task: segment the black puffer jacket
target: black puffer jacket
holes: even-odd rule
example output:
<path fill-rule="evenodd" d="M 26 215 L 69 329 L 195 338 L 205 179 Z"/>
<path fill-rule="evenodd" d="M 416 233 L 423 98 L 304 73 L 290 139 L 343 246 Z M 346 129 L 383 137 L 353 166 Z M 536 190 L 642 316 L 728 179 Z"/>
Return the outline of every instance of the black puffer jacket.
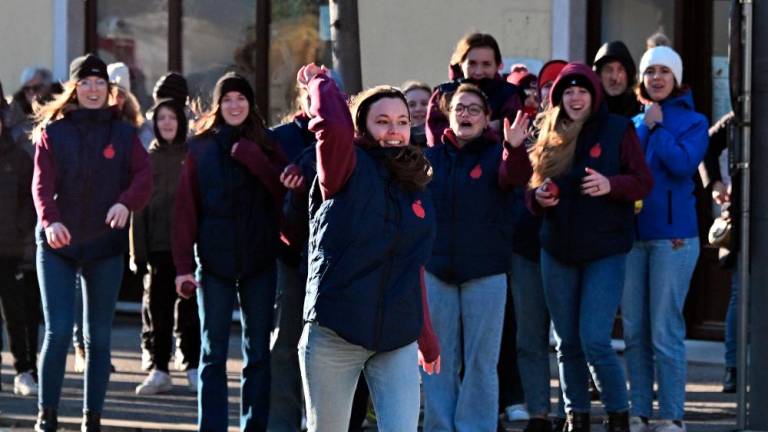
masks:
<path fill-rule="evenodd" d="M 33 170 L 33 164 L 30 155 L 14 143 L 8 131 L 4 130 L 0 138 L 0 204 L 0 254 L 1 258 L 21 258 L 25 242 L 32 234 L 35 222 L 35 213 L 30 190 Z"/>

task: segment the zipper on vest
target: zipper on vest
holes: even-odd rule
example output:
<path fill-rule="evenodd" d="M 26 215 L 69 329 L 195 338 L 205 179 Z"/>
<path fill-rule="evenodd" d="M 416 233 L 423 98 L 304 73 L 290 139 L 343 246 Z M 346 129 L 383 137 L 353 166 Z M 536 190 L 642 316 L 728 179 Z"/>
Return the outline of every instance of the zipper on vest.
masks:
<path fill-rule="evenodd" d="M 451 210 L 450 239 L 450 274 L 455 278 L 456 258 L 456 236 L 454 227 L 456 227 L 456 210 L 457 204 L 456 183 L 456 168 L 457 160 L 459 156 L 455 153 L 448 151 L 448 155 L 451 162 L 449 172 L 449 193 Z"/>
<path fill-rule="evenodd" d="M 391 190 L 391 181 L 386 186 L 386 194 L 388 199 L 391 200 L 395 208 L 394 216 L 395 234 L 387 254 L 383 275 L 378 288 L 377 299 L 377 315 L 375 325 L 373 346 L 374 350 L 378 351 L 381 337 L 381 332 L 384 310 L 384 294 L 389 281 L 395 252 L 399 242 L 400 232 L 400 207 L 398 202 Z M 385 210 L 385 222 L 387 219 L 387 213 Z"/>

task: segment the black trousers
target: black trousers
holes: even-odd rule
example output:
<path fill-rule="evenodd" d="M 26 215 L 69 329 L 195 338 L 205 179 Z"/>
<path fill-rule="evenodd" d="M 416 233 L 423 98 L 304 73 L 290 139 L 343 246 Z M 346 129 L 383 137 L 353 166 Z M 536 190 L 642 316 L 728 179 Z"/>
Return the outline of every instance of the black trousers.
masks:
<path fill-rule="evenodd" d="M 0 259 L 0 300 L 2 304 L 2 310 L 9 338 L 9 347 L 13 357 L 13 365 L 16 373 L 31 372 L 35 377 L 37 374 L 37 347 L 41 314 L 40 296 L 35 271 L 23 273 L 18 270 L 18 259 Z M 2 350 L 2 340 L 0 336 L 0 350 Z"/>
<path fill-rule="evenodd" d="M 168 366 L 172 353 L 172 338 L 175 332 L 178 353 L 182 356 L 181 363 L 184 370 L 197 369 L 200 356 L 200 325 L 196 295 L 189 299 L 180 299 L 175 290 L 175 281 L 176 273 L 170 251 L 150 253 L 149 260 L 151 270 L 144 282 L 144 289 L 142 301 L 142 349 L 148 356 L 149 364 L 143 365 L 149 369 L 156 369 L 168 373 Z"/>

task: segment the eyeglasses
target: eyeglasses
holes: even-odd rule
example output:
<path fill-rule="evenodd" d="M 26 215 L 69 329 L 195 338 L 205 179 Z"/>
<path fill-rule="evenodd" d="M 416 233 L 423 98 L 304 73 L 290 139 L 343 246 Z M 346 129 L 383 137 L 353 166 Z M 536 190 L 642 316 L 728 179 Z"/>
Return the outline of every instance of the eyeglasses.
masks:
<path fill-rule="evenodd" d="M 451 110 L 457 114 L 461 114 L 465 112 L 468 112 L 470 116 L 475 117 L 479 116 L 485 113 L 484 107 L 478 104 L 462 105 L 464 104 L 456 104 Z"/>

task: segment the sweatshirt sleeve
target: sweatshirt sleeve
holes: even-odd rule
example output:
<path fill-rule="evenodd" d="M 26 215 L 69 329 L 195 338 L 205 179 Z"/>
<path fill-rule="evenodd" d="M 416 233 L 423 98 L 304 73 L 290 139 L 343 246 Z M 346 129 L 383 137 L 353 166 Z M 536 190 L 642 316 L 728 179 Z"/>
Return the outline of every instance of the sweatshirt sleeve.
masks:
<path fill-rule="evenodd" d="M 263 152 L 258 144 L 252 141 L 242 138 L 238 143 L 234 153 L 233 158 L 245 166 L 266 188 L 272 196 L 279 211 L 286 191 L 280 180 L 280 174 L 285 165 L 285 159 L 277 146 L 275 146 L 274 157 L 270 158 Z"/>
<path fill-rule="evenodd" d="M 529 180 L 532 174 L 532 166 L 529 159 L 527 150 L 525 145 L 521 145 L 517 147 L 512 147 L 508 142 L 503 142 L 503 146 L 502 159 L 499 166 L 498 183 L 499 187 L 503 190 L 525 185 Z"/>
<path fill-rule="evenodd" d="M 317 175 L 323 199 L 328 199 L 332 197 L 342 189 L 351 175 L 356 165 L 356 157 L 354 147 L 354 129 L 349 109 L 344 98 L 333 80 L 323 74 L 317 74 L 308 85 L 311 102 L 310 113 L 313 118 L 310 122 L 309 128 L 316 136 Z"/>
<path fill-rule="evenodd" d="M 706 151 L 708 143 L 708 131 L 706 119 L 702 116 L 693 122 L 688 129 L 676 136 L 666 129 L 663 124 L 659 124 L 650 132 L 646 152 L 652 152 L 660 161 L 662 166 L 674 176 L 683 177 L 690 177 L 696 172 L 698 165 L 702 160 Z M 649 161 L 652 156 L 648 155 Z"/>
<path fill-rule="evenodd" d="M 131 211 L 137 211 L 143 208 L 148 202 L 152 192 L 153 182 L 152 171 L 148 153 L 139 139 L 135 134 L 133 141 L 131 159 L 131 182 L 127 189 L 120 195 L 117 202 L 123 204 Z"/>
<path fill-rule="evenodd" d="M 147 232 L 148 228 L 147 223 L 146 210 L 144 209 L 140 211 L 132 213 L 130 221 L 129 240 L 129 249 L 130 257 L 137 263 L 148 262 L 147 241 Z"/>
<path fill-rule="evenodd" d="M 59 210 L 54 199 L 57 171 L 54 159 L 48 141 L 47 133 L 43 132 L 40 140 L 36 145 L 36 150 L 34 164 L 32 183 L 32 194 L 35 208 L 43 227 L 46 228 L 52 224 L 60 221 L 61 218 Z"/>
<path fill-rule="evenodd" d="M 526 206 L 531 213 L 535 216 L 540 216 L 544 214 L 545 210 L 538 202 L 535 197 L 535 189 L 527 189 L 524 196 Z"/>
<path fill-rule="evenodd" d="M 194 244 L 196 240 L 198 227 L 198 213 L 200 206 L 200 196 L 195 163 L 193 158 L 188 153 L 183 166 L 176 193 L 174 213 L 171 235 L 173 261 L 178 275 L 191 274 L 195 266 L 194 259 Z"/>
<path fill-rule="evenodd" d="M 20 176 L 17 191 L 19 210 L 17 220 L 17 231 L 22 238 L 32 235 L 35 225 L 35 209 L 32 196 L 29 190 L 33 175 L 33 161 L 27 152 L 21 149 L 18 149 L 19 156 L 18 160 Z"/>
<path fill-rule="evenodd" d="M 611 190 L 608 196 L 613 199 L 621 201 L 634 201 L 642 199 L 650 192 L 653 186 L 653 178 L 644 156 L 636 133 L 634 127 L 630 127 L 625 134 L 622 141 L 620 151 L 620 174 L 608 178 L 611 188 Z"/>
<path fill-rule="evenodd" d="M 431 363 L 435 361 L 440 354 L 440 350 L 439 341 L 432 326 L 427 298 L 426 287 L 424 277 L 424 267 L 420 266 L 420 272 L 421 298 L 423 314 L 423 323 L 420 335 L 417 343 L 426 363 Z"/>
<path fill-rule="evenodd" d="M 433 146 L 439 144 L 445 129 L 449 127 L 449 123 L 448 119 L 443 112 L 441 108 L 441 104 L 443 93 L 438 87 L 433 93 L 429 101 L 426 119 L 426 125 L 425 130 L 428 146 Z"/>

